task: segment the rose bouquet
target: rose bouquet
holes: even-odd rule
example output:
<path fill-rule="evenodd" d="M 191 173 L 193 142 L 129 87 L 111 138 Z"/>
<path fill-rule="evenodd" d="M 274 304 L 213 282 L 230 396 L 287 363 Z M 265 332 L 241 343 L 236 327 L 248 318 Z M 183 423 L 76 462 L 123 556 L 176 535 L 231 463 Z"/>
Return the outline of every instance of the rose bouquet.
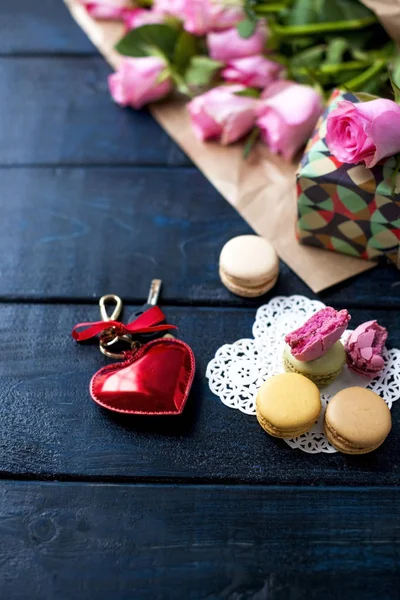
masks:
<path fill-rule="evenodd" d="M 390 99 L 388 104 L 373 105 L 368 119 L 359 119 L 352 131 L 354 120 L 345 116 L 333 134 L 342 150 L 345 140 L 355 161 L 367 155 L 377 158 L 395 152 L 396 133 L 389 140 L 375 137 L 382 128 L 373 126 L 374 116 L 395 104 L 389 82 L 390 72 L 394 83 L 399 81 L 395 40 L 400 42 L 400 0 L 250 0 L 158 0 L 133 4 L 127 0 L 104 0 L 95 2 L 65 0 L 71 14 L 116 71 L 109 79 L 113 96 L 119 104 L 140 107 L 148 103 L 151 113 L 225 198 L 257 232 L 271 241 L 282 259 L 316 292 L 371 268 L 374 263 L 352 257 L 374 258 L 400 237 L 400 195 L 394 188 L 400 189 L 400 175 L 396 177 L 396 157 L 385 158 L 370 170 L 360 164 L 344 164 L 327 145 L 327 117 L 344 100 L 368 111 L 375 94 Z M 295 162 L 281 159 L 275 152 L 289 158 L 309 139 L 295 182 Z M 346 253 L 347 257 L 320 251 L 310 245 Z M 306 245 L 299 246 L 293 233 L 297 207 L 297 239 Z M 354 150 L 351 140 L 364 144 Z M 336 91 L 330 100 L 333 88 L 342 88 L 343 94 Z M 246 160 L 243 151 L 253 149 Z M 390 124 L 390 109 L 385 125 Z"/>
<path fill-rule="evenodd" d="M 127 0 L 81 0 L 91 15 L 99 19 L 118 19 L 124 21 L 126 33 L 115 48 L 124 58 L 118 71 L 109 78 L 110 91 L 115 101 L 123 106 L 138 108 L 177 92 L 189 98 L 188 109 L 195 134 L 200 140 L 217 139 L 225 146 L 247 136 L 246 155 L 259 136 L 271 150 L 292 160 L 310 137 L 323 110 L 324 96 L 337 86 L 349 91 L 387 94 L 390 64 L 396 70 L 397 49 L 374 13 L 362 3 L 355 0 L 234 0 L 159 0 L 136 2 L 135 6 Z M 400 142 L 391 141 L 390 152 L 400 152 Z"/>

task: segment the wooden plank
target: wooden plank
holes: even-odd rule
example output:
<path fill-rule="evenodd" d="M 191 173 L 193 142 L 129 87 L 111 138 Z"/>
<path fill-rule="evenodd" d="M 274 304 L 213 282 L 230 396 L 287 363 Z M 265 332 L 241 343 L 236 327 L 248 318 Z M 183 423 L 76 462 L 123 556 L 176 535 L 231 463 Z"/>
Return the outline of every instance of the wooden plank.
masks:
<path fill-rule="evenodd" d="M 107 293 L 118 293 L 126 300 L 139 303 L 145 301 L 151 277 L 160 277 L 164 280 L 163 299 L 169 303 L 192 303 L 258 306 L 275 295 L 301 294 L 315 298 L 307 286 L 283 263 L 278 285 L 264 298 L 248 301 L 232 295 L 219 283 L 218 262 L 221 247 L 233 236 L 252 232 L 243 220 L 196 169 L 134 168 L 53 168 L 3 168 L 0 180 L 0 202 L 3 222 L 7 224 L 0 239 L 0 253 L 2 260 L 0 283 L 0 297 L 26 299 L 74 299 L 91 300 Z M 378 305 L 392 307 L 399 307 L 398 271 L 390 265 L 374 271 L 374 276 L 365 274 L 319 296 L 323 301 L 338 307 Z"/>
<path fill-rule="evenodd" d="M 88 386 L 91 376 L 107 362 L 95 346 L 79 346 L 69 337 L 72 326 L 78 322 L 98 319 L 98 308 L 88 305 L 4 305 L 0 306 L 2 343 L 0 353 L 0 466 L 4 476 L 75 478 L 116 478 L 152 481 L 217 481 L 280 484 L 397 485 L 400 473 L 398 457 L 400 453 L 400 405 L 393 408 L 394 431 L 380 450 L 370 456 L 350 457 L 339 455 L 309 455 L 293 450 L 282 441 L 268 437 L 259 426 L 255 418 L 227 408 L 209 390 L 205 376 L 206 366 L 220 345 L 251 336 L 254 311 L 249 309 L 182 307 L 167 307 L 167 321 L 179 325 L 179 336 L 192 346 L 197 360 L 197 373 L 192 393 L 182 417 L 136 418 L 110 414 L 93 403 L 89 397 Z M 355 310 L 353 314 L 354 325 L 375 317 L 390 329 L 390 345 L 398 346 L 400 342 L 400 322 L 396 311 L 377 311 Z"/>
<path fill-rule="evenodd" d="M 0 38 L 0 54 L 10 55 L 28 53 L 63 53 L 92 54 L 97 52 L 86 36 L 70 17 L 63 3 L 58 0 L 40 0 L 40 2 L 32 2 L 32 0 L 2 0 L 0 7 L 0 26 L 2 34 Z"/>
<path fill-rule="evenodd" d="M 25 600 L 28 586 L 30 600 L 82 598 L 160 600 L 248 599 L 295 600 L 302 598 L 336 600 L 398 599 L 398 548 L 400 540 L 399 522 L 394 518 L 400 507 L 399 489 L 290 488 L 189 486 L 147 486 L 20 482 L 1 482 L 0 487 L 0 571 L 3 598 Z"/>
<path fill-rule="evenodd" d="M 139 302 L 145 301 L 152 276 L 164 280 L 163 298 L 169 301 L 218 301 L 231 296 L 220 283 L 217 268 L 219 250 L 232 235 L 252 232 L 241 218 L 218 194 L 199 172 L 192 170 L 170 171 L 166 169 L 93 169 L 4 169 L 0 181 L 0 193 L 3 222 L 8 223 L 0 240 L 0 252 L 3 258 L 0 286 L 0 295 L 16 297 L 56 297 L 93 299 L 109 292 L 118 293 L 125 299 L 132 298 Z"/>
<path fill-rule="evenodd" d="M 178 165 L 187 165 L 192 163 L 147 112 L 121 108 L 114 104 L 108 91 L 107 77 L 111 71 L 102 57 L 82 58 L 55 58 L 0 58 L 0 126 L 2 134 L 0 140 L 0 164 L 37 164 L 96 163 L 107 164 L 124 163 Z"/>

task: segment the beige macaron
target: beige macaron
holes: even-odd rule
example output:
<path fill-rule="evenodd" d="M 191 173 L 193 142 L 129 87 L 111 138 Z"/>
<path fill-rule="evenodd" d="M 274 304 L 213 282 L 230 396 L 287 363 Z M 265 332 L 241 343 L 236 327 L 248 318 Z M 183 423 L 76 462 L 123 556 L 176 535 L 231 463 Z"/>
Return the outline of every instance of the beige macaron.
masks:
<path fill-rule="evenodd" d="M 363 454 L 374 451 L 384 442 L 390 431 L 392 423 L 390 410 L 382 398 L 373 391 L 360 387 L 351 387 L 338 392 L 330 401 L 325 414 L 324 427 L 326 436 L 331 444 L 339 451 L 346 454 Z"/>
<path fill-rule="evenodd" d="M 223 284 L 234 294 L 244 297 L 257 297 L 263 295 L 275 285 L 279 272 L 279 263 L 277 254 L 273 246 L 264 238 L 254 235 L 242 235 L 234 238 L 227 242 L 221 252 L 219 266 L 220 277 Z"/>

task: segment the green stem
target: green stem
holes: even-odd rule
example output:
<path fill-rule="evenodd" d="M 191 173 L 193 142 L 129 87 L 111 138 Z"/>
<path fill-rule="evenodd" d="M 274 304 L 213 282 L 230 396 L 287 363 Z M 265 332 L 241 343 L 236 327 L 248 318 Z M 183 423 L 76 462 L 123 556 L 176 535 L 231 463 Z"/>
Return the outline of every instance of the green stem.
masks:
<path fill-rule="evenodd" d="M 193 98 L 193 94 L 191 91 L 189 87 L 186 83 L 182 75 L 179 74 L 175 68 L 171 67 L 170 70 L 170 74 L 177 87 L 178 91 L 189 98 Z"/>
<path fill-rule="evenodd" d="M 341 72 L 346 71 L 354 71 L 358 70 L 365 69 L 371 66 L 371 61 L 348 61 L 348 62 L 336 64 L 323 64 L 315 71 L 321 74 L 334 75 Z M 303 67 L 297 68 L 297 70 L 294 66 L 293 70 L 300 74 L 307 74 L 307 69 Z"/>
<path fill-rule="evenodd" d="M 387 61 L 383 60 L 378 60 L 368 69 L 358 76 L 344 83 L 344 85 L 348 90 L 353 91 L 362 91 L 363 86 L 368 82 L 376 75 L 387 66 Z"/>
<path fill-rule="evenodd" d="M 260 129 L 256 127 L 255 126 L 246 139 L 243 151 L 243 158 L 246 159 L 250 156 L 252 150 L 260 135 Z"/>
<path fill-rule="evenodd" d="M 341 21 L 321 23 L 314 23 L 296 26 L 283 26 L 275 25 L 273 28 L 274 33 L 282 37 L 293 37 L 307 35 L 320 34 L 334 32 L 362 29 L 376 23 L 378 19 L 374 16 L 358 19 L 354 19 L 345 21 Z"/>
<path fill-rule="evenodd" d="M 254 8 L 255 13 L 259 16 L 262 16 L 273 13 L 278 13 L 287 8 L 288 4 L 284 2 L 278 2 L 276 3 L 258 6 Z"/>

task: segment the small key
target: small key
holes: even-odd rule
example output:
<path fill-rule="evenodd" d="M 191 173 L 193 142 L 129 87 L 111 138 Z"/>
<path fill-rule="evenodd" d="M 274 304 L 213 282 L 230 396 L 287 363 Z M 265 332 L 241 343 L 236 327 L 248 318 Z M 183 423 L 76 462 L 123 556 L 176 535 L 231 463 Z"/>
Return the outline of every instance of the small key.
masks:
<path fill-rule="evenodd" d="M 157 305 L 160 294 L 162 282 L 160 279 L 153 279 L 151 284 L 147 301 L 140 309 L 131 315 L 128 322 L 132 322 L 140 316 L 147 310 Z M 154 332 L 152 333 L 144 334 L 140 334 L 140 338 L 143 343 L 165 336 L 164 332 Z"/>

